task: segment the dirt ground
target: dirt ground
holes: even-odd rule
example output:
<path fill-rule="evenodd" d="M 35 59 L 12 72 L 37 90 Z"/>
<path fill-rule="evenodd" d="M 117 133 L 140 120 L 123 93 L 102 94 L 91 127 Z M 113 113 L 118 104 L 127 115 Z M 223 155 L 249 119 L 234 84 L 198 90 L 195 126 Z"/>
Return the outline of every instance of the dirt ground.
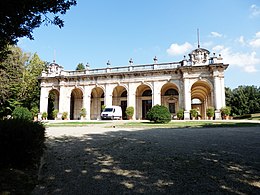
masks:
<path fill-rule="evenodd" d="M 39 184 L 34 190 L 32 194 L 108 194 L 224 194 L 260 194 L 260 127 L 220 128 L 192 128 L 170 129 L 165 128 L 145 129 L 107 128 L 96 125 L 87 127 L 52 127 L 47 129 L 47 149 L 43 161 L 43 165 L 39 175 Z"/>

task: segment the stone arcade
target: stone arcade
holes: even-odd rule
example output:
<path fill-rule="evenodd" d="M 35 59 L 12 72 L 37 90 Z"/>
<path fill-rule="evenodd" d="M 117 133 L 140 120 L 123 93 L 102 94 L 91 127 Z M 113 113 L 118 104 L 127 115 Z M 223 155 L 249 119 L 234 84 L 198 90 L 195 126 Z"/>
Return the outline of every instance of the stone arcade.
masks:
<path fill-rule="evenodd" d="M 101 109 L 102 105 L 110 106 L 111 105 L 118 105 L 122 107 L 123 113 L 128 106 L 134 106 L 134 120 L 144 119 L 148 110 L 154 105 L 159 104 L 168 107 L 173 119 L 179 109 L 184 109 L 184 119 L 189 121 L 190 117 L 189 111 L 193 108 L 198 109 L 202 119 L 206 119 L 206 109 L 209 107 L 215 107 L 215 119 L 221 119 L 220 110 L 225 104 L 224 72 L 227 68 L 229 64 L 223 64 L 221 55 L 217 56 L 211 56 L 208 50 L 198 47 L 189 54 L 188 61 L 185 56 L 181 62 L 158 63 L 155 56 L 153 64 L 139 65 L 134 65 L 131 58 L 128 66 L 116 67 L 110 67 L 109 61 L 106 68 L 96 69 L 91 69 L 87 65 L 85 70 L 79 71 L 65 71 L 62 66 L 55 63 L 49 64 L 47 72 L 43 71 L 40 78 L 41 86 L 40 109 L 39 118 L 43 112 L 48 112 L 48 100 L 51 93 L 54 98 L 53 108 L 59 110 L 58 118 L 61 118 L 61 113 L 68 112 L 68 118 L 72 120 L 80 119 L 80 112 L 83 107 L 87 112 L 86 120 L 95 120 L 100 118 Z M 123 114 L 124 119 L 126 114 Z"/>

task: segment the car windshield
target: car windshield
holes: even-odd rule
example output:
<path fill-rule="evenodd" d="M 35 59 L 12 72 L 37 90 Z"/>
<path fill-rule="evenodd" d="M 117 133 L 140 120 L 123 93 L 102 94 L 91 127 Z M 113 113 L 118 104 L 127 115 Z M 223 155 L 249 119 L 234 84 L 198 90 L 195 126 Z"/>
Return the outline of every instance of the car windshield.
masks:
<path fill-rule="evenodd" d="M 104 112 L 112 112 L 113 110 L 113 108 L 106 108 L 105 107 Z"/>

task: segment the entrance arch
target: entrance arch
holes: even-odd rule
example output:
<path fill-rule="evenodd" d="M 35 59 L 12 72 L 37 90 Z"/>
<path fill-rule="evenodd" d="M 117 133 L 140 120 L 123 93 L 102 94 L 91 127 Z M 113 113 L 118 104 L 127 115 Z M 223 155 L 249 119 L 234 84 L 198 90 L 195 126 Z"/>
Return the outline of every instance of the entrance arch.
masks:
<path fill-rule="evenodd" d="M 75 120 L 80 119 L 80 112 L 83 106 L 83 95 L 82 91 L 78 88 L 74 89 L 73 89 L 71 93 L 70 106 L 70 118 L 71 120 Z"/>
<path fill-rule="evenodd" d="M 209 107 L 213 107 L 212 100 L 212 93 L 211 95 L 212 88 L 210 84 L 208 82 L 199 80 L 192 85 L 191 90 L 191 107 L 192 109 L 196 109 L 198 110 L 198 114 L 200 115 L 202 119 L 206 119 L 206 109 Z"/>
<path fill-rule="evenodd" d="M 127 106 L 127 91 L 125 87 L 121 86 L 118 86 L 114 88 L 113 92 L 112 101 L 112 105 L 121 106 L 122 110 L 122 117 L 123 119 L 127 119 L 127 117 L 125 113 Z"/>
<path fill-rule="evenodd" d="M 176 85 L 172 83 L 168 83 L 164 85 L 163 86 L 161 90 L 161 105 L 162 105 L 168 108 L 170 113 L 172 113 L 171 114 L 173 118 L 176 114 L 179 108 L 179 94 L 178 89 Z"/>
<path fill-rule="evenodd" d="M 49 120 L 53 120 L 54 118 L 52 114 L 53 110 L 58 110 L 59 108 L 59 91 L 57 89 L 53 89 L 49 91 L 48 100 L 48 105 L 47 109 L 48 117 Z"/>
<path fill-rule="evenodd" d="M 140 119 L 146 119 L 146 115 L 149 110 L 151 109 L 152 105 L 152 91 L 150 87 L 147 85 L 143 84 L 139 86 L 138 85 L 136 92 L 136 107 L 137 113 L 136 111 L 137 117 L 135 118 Z"/>
<path fill-rule="evenodd" d="M 102 107 L 104 104 L 104 90 L 100 87 L 96 87 L 92 89 L 91 96 L 91 104 L 90 108 L 91 108 L 90 114 L 90 118 L 91 120 L 95 120 L 100 118 L 100 115 L 102 111 Z"/>

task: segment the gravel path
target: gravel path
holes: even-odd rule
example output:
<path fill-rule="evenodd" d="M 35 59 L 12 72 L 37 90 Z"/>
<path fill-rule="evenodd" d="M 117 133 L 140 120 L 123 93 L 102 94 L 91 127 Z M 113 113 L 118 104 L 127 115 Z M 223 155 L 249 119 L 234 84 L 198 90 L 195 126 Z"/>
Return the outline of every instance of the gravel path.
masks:
<path fill-rule="evenodd" d="M 260 194 L 260 127 L 222 128 L 197 128 L 175 129 L 129 129 L 109 128 L 96 125 L 87 127 L 53 127 L 47 129 L 47 149 L 45 154 L 44 163 L 40 173 L 40 183 L 31 194 L 80 194 L 202 194 Z"/>

